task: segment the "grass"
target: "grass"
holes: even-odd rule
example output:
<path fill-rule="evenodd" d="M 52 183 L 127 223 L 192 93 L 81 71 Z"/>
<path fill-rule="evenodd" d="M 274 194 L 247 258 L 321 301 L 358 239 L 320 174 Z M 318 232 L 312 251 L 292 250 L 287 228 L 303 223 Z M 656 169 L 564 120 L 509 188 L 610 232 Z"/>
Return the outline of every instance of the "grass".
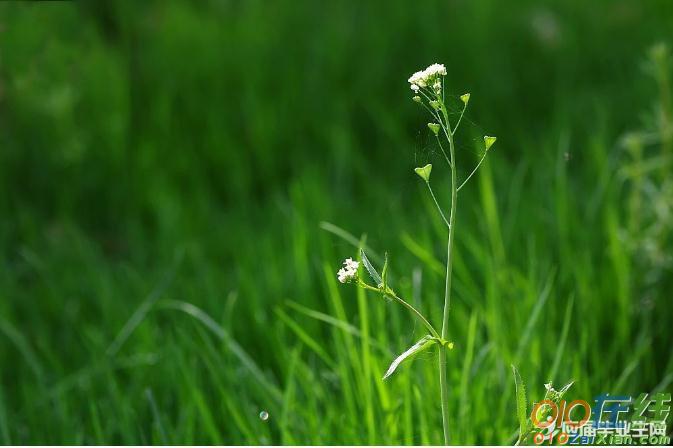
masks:
<path fill-rule="evenodd" d="M 401 295 L 441 322 L 443 281 L 444 225 L 427 193 L 412 175 L 413 167 L 442 160 L 414 130 L 423 126 L 401 74 L 450 54 L 448 85 L 466 86 L 474 116 L 502 138 L 464 190 L 455 258 L 449 339 L 457 343 L 448 358 L 449 413 L 454 443 L 514 443 L 517 437 L 516 396 L 510 364 L 515 364 L 532 401 L 544 396 L 543 382 L 575 383 L 568 396 L 589 399 L 600 392 L 631 393 L 672 389 L 670 273 L 643 287 L 649 267 L 631 255 L 621 232 L 629 216 L 628 195 L 614 175 L 627 160 L 618 142 L 625 131 L 646 127 L 652 106 L 661 100 L 656 86 L 641 69 L 647 48 L 662 37 L 673 13 L 667 1 L 601 7 L 578 1 L 538 9 L 530 1 L 511 6 L 495 1 L 429 5 L 428 15 L 409 14 L 401 1 L 386 6 L 333 4 L 324 11 L 305 1 L 303 11 L 251 1 L 237 6 L 164 2 L 138 8 L 122 1 L 97 10 L 73 4 L 0 4 L 0 85 L 0 366 L 0 441 L 5 443 L 332 444 L 442 443 L 435 358 L 422 356 L 385 384 L 381 379 L 391 359 L 424 334 L 395 304 L 382 305 L 376 296 L 338 287 L 334 272 L 362 239 L 376 256 L 393 247 L 391 274 Z M 546 41 L 535 33 L 535 18 L 552 16 L 559 40 Z M 479 127 L 472 123 L 461 140 L 470 142 Z M 456 150 L 477 155 L 469 143 Z M 440 204 L 448 202 L 444 192 L 435 189 Z"/>

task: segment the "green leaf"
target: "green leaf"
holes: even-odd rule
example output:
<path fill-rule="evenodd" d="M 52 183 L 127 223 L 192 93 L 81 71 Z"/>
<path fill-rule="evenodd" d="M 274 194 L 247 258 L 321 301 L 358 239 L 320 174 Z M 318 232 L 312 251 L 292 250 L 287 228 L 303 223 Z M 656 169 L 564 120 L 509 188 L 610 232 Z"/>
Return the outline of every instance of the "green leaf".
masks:
<path fill-rule="evenodd" d="M 411 357 L 425 350 L 433 345 L 438 342 L 435 338 L 427 334 L 412 346 L 400 355 L 392 362 L 383 378 L 384 381 L 391 376 L 395 371 L 400 364 Z"/>
<path fill-rule="evenodd" d="M 366 255 L 363 249 L 360 249 L 362 261 L 369 274 L 374 281 L 377 286 L 382 285 L 383 281 L 380 275 L 372 265 Z"/>
<path fill-rule="evenodd" d="M 387 283 L 388 262 L 388 258 L 387 251 L 384 255 L 385 259 L 384 265 L 382 271 L 381 278 L 382 276 L 382 285 L 381 285 L 384 289 L 384 291 L 387 287 Z"/>
<path fill-rule="evenodd" d="M 420 167 L 415 168 L 415 171 L 424 181 L 429 182 L 430 175 L 432 170 L 432 164 L 427 164 L 426 166 Z"/>
<path fill-rule="evenodd" d="M 562 398 L 563 396 L 569 389 L 574 383 L 574 381 L 571 381 L 571 382 L 567 384 L 559 390 L 559 398 Z"/>
<path fill-rule="evenodd" d="M 528 421 L 526 395 L 525 386 L 519 373 L 514 365 L 512 365 L 516 390 L 516 403 L 517 415 L 519 423 L 519 442 L 523 442 L 522 438 L 526 435 Z"/>

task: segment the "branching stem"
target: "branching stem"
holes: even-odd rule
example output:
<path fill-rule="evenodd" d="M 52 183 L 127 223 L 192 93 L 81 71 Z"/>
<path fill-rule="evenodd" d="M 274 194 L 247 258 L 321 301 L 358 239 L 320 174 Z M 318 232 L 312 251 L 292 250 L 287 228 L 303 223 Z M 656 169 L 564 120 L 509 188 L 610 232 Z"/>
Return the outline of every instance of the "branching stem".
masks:
<path fill-rule="evenodd" d="M 359 285 L 364 289 L 380 293 L 395 300 L 406 308 L 414 314 L 424 325 L 433 337 L 443 340 L 440 335 L 430 323 L 417 309 L 407 302 L 401 298 L 390 288 L 386 287 L 385 289 L 374 287 L 363 282 L 359 280 Z"/>
<path fill-rule="evenodd" d="M 456 134 L 455 133 L 457 130 L 462 120 L 464 114 L 467 107 L 467 104 L 464 104 L 464 106 L 453 130 L 451 133 L 452 136 Z"/>
<path fill-rule="evenodd" d="M 426 181 L 429 190 L 433 200 L 437 208 L 439 213 L 446 224 L 448 226 L 450 226 L 449 222 L 446 218 L 438 202 L 430 185 L 429 181 Z"/>
<path fill-rule="evenodd" d="M 455 232 L 456 207 L 457 203 L 457 179 L 455 153 L 455 147 L 453 139 L 453 134 L 449 120 L 445 104 L 441 102 L 440 107 L 444 120 L 440 123 L 449 143 L 451 174 L 451 209 L 449 219 L 449 231 L 447 247 L 447 258 L 445 288 L 445 294 L 441 334 L 441 339 L 446 340 L 448 333 L 448 326 L 450 306 L 453 251 L 453 244 Z M 450 441 L 449 431 L 448 410 L 448 387 L 446 366 L 447 362 L 447 348 L 443 346 L 438 349 L 442 416 L 444 438 L 444 442 L 448 445 Z"/>
<path fill-rule="evenodd" d="M 486 150 L 477 165 L 467 178 L 465 179 L 457 189 L 458 192 L 462 188 L 476 172 L 477 171 L 484 160 L 487 154 L 488 150 Z"/>

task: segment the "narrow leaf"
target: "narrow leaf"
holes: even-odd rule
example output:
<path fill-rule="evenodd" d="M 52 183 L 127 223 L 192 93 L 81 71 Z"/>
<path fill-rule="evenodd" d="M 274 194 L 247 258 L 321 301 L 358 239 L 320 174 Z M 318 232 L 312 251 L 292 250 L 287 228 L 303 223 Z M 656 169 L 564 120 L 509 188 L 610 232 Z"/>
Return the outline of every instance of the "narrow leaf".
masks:
<path fill-rule="evenodd" d="M 514 365 L 512 365 L 516 390 L 516 399 L 517 415 L 519 423 L 519 441 L 523 442 L 522 438 L 525 437 L 527 429 L 527 407 L 525 386 L 519 373 Z"/>
<path fill-rule="evenodd" d="M 559 398 L 561 398 L 569 389 L 574 383 L 574 381 L 571 381 L 571 382 L 564 386 L 559 392 Z"/>
<path fill-rule="evenodd" d="M 372 265 L 366 255 L 363 249 L 360 249 L 362 261 L 371 277 L 374 281 L 377 286 L 383 283 L 380 275 Z"/>
<path fill-rule="evenodd" d="M 381 275 L 382 277 L 382 285 L 384 289 L 386 289 L 388 284 L 387 280 L 388 266 L 388 257 L 387 252 L 383 255 L 385 256 L 385 260 Z"/>
<path fill-rule="evenodd" d="M 391 364 L 383 378 L 384 381 L 393 374 L 399 365 L 407 359 L 425 350 L 437 342 L 436 339 L 429 335 L 426 335 L 404 352 L 395 359 Z"/>

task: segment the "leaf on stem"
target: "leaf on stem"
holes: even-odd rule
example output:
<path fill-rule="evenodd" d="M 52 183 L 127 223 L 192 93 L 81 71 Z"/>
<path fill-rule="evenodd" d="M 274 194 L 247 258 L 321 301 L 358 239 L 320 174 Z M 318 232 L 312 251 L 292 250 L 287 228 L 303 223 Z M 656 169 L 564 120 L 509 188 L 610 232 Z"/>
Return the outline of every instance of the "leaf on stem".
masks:
<path fill-rule="evenodd" d="M 383 281 L 380 274 L 376 270 L 370 262 L 365 253 L 363 249 L 360 249 L 362 261 L 370 276 L 377 286 L 382 285 Z"/>
<path fill-rule="evenodd" d="M 385 291 L 387 288 L 387 282 L 388 262 L 388 257 L 387 252 L 383 255 L 385 255 L 385 260 L 384 265 L 382 271 L 382 286 Z"/>
<path fill-rule="evenodd" d="M 516 407 L 519 424 L 519 442 L 523 442 L 522 437 L 525 437 L 527 429 L 527 407 L 525 386 L 521 377 L 515 366 L 512 364 L 516 390 Z"/>
<path fill-rule="evenodd" d="M 562 397 L 567 391 L 574 383 L 574 381 L 571 381 L 571 382 L 567 384 L 563 387 L 561 389 L 559 392 L 559 395 L 560 393 Z"/>
<path fill-rule="evenodd" d="M 430 347 L 438 341 L 430 335 L 426 335 L 418 341 L 412 346 L 400 355 L 392 362 L 383 378 L 384 381 L 391 376 L 396 370 L 399 365 L 406 360 L 423 351 Z"/>

